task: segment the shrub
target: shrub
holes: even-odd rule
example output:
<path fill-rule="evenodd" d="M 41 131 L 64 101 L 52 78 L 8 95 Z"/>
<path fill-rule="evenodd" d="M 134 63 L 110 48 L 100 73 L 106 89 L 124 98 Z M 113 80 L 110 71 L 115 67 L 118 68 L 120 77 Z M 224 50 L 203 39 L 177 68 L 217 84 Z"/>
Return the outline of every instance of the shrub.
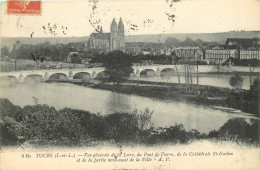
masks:
<path fill-rule="evenodd" d="M 73 110 L 63 109 L 65 110 L 57 111 L 53 107 L 49 107 L 46 105 L 39 105 L 35 106 L 28 106 L 24 107 L 23 114 L 23 123 L 26 129 L 25 131 L 25 135 L 28 139 L 47 140 L 58 143 L 62 144 L 66 143 L 73 144 L 80 144 L 84 140 L 88 140 L 88 134 L 85 128 L 81 126 L 80 119 L 77 115 L 73 113 Z"/>
<path fill-rule="evenodd" d="M 244 118 L 235 118 L 227 121 L 219 130 L 220 135 L 223 139 L 234 140 L 245 140 L 247 137 L 247 130 L 250 126 L 246 121 Z"/>
<path fill-rule="evenodd" d="M 209 138 L 215 138 L 215 139 L 219 138 L 219 134 L 220 136 L 219 131 L 213 130 L 209 132 L 208 137 Z"/>
<path fill-rule="evenodd" d="M 250 139 L 250 142 L 255 142 L 259 143 L 260 141 L 260 121 L 258 120 L 253 120 L 253 122 L 251 126 L 250 126 L 246 129 L 247 131 L 246 130 L 247 134 L 247 138 Z"/>
<path fill-rule="evenodd" d="M 21 117 L 21 110 L 23 110 L 19 107 L 14 105 L 7 99 L 0 99 L 0 118 L 2 119 L 7 116 L 10 117 L 19 122 L 22 120 Z"/>
<path fill-rule="evenodd" d="M 138 113 L 137 109 L 136 109 L 131 113 L 134 117 L 137 120 L 135 120 L 138 125 L 138 127 L 140 130 L 144 130 L 148 128 L 149 126 L 149 129 L 152 125 L 152 120 L 151 122 L 152 115 L 154 111 L 150 111 L 149 108 L 145 108 L 145 110 Z"/>
<path fill-rule="evenodd" d="M 104 132 L 103 123 L 104 119 L 102 116 L 91 113 L 87 111 L 65 108 L 65 109 L 60 110 L 61 115 L 62 114 L 65 113 L 69 113 L 71 117 L 72 115 L 76 117 L 77 117 L 78 121 L 77 123 L 83 128 L 84 128 L 85 133 L 88 133 L 89 136 L 95 138 L 99 138 L 99 139 L 104 137 Z"/>
<path fill-rule="evenodd" d="M 0 122 L 0 133 L 1 145 L 16 145 L 19 140 L 19 139 L 23 138 L 23 136 L 24 126 L 20 123 L 17 122 L 17 121 L 10 117 L 7 116 L 3 118 L 2 122 Z"/>
<path fill-rule="evenodd" d="M 243 79 L 237 72 L 234 77 L 233 75 L 232 77 L 231 77 L 229 82 L 230 84 L 234 89 L 235 90 L 239 92 L 241 89 L 243 85 Z"/>
<path fill-rule="evenodd" d="M 127 113 L 115 113 L 106 116 L 104 121 L 105 127 L 104 125 L 106 137 L 114 139 L 117 141 L 127 141 L 136 139 L 136 135 L 138 135 L 139 128 L 138 127 L 138 122 L 134 115 Z"/>
<path fill-rule="evenodd" d="M 171 127 L 167 128 L 166 133 L 169 139 L 171 139 L 171 141 L 183 143 L 186 143 L 188 140 L 187 133 L 184 128 L 183 124 L 175 124 L 175 126 L 169 126 Z"/>

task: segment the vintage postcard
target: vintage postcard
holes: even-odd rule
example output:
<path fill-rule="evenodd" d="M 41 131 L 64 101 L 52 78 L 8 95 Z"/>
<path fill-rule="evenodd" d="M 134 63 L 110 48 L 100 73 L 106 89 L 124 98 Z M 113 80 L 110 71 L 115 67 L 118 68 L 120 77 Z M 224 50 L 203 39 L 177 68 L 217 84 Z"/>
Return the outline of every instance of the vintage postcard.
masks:
<path fill-rule="evenodd" d="M 185 169 L 193 170 L 226 169 L 256 170 L 260 168 L 260 116 L 259 112 L 260 86 L 260 0 L 73 0 L 59 1 L 1 0 L 0 27 L 0 170 L 57 169 Z"/>

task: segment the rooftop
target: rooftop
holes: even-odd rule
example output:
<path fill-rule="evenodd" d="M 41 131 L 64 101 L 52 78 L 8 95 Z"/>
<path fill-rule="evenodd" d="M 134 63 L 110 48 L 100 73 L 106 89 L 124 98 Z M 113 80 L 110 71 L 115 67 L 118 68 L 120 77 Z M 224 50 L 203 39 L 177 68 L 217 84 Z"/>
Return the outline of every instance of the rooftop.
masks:
<path fill-rule="evenodd" d="M 104 40 L 110 40 L 110 33 L 93 33 L 89 36 L 92 37 L 93 37 L 97 39 L 104 39 L 102 40 L 106 39 Z"/>

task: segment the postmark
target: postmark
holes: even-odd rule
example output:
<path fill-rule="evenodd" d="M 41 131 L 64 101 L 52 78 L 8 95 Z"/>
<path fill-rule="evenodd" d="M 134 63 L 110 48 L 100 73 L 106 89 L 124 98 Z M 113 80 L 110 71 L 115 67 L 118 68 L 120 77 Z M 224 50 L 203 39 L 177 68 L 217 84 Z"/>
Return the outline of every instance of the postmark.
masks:
<path fill-rule="evenodd" d="M 7 3 L 7 14 L 12 14 L 31 15 L 41 15 L 41 1 L 37 1 L 23 0 L 8 0 Z"/>

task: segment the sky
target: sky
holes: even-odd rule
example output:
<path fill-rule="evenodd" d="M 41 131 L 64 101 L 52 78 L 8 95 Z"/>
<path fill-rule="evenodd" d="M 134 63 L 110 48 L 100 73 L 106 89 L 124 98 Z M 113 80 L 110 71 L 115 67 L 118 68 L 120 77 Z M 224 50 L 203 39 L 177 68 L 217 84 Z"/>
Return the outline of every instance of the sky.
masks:
<path fill-rule="evenodd" d="M 109 32 L 111 22 L 114 17 L 118 23 L 121 16 L 125 26 L 125 35 L 148 34 L 192 33 L 204 33 L 223 32 L 237 30 L 244 30 L 248 31 L 255 30 L 260 30 L 260 0 L 98 0 L 78 0 L 76 1 L 42 1 L 42 8 L 41 15 L 37 16 L 23 15 L 14 15 L 5 13 L 7 6 L 5 1 L 1 1 L 1 37 L 69 37 L 88 36 L 97 29 L 98 31 L 102 25 L 103 32 Z M 51 28 L 52 32 L 48 29 Z"/>

